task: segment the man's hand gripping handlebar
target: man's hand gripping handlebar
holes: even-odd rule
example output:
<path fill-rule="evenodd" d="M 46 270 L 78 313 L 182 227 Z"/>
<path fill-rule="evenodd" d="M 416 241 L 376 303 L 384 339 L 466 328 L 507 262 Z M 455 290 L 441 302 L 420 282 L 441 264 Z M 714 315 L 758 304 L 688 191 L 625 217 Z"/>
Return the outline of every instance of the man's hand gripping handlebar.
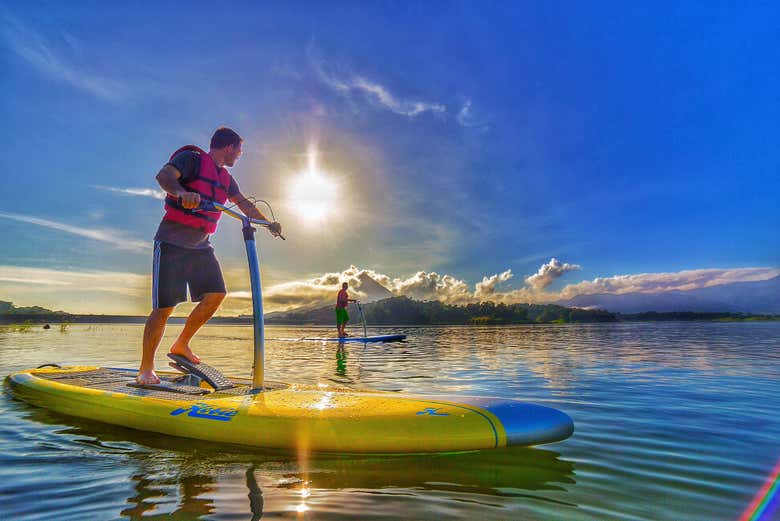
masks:
<path fill-rule="evenodd" d="M 287 239 L 281 234 L 282 228 L 280 222 L 272 222 L 248 217 L 238 212 L 219 203 L 201 198 L 197 207 L 193 207 L 193 211 L 220 211 L 232 217 L 245 222 L 267 228 L 270 233 L 275 237 L 279 237 L 283 240 Z"/>

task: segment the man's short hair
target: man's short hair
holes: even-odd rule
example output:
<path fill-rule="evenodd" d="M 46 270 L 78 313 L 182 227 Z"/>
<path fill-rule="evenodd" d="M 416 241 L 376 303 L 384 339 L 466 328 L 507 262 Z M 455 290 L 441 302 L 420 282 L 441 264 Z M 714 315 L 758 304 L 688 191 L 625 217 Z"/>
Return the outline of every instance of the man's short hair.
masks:
<path fill-rule="evenodd" d="M 210 146 L 211 149 L 221 149 L 231 145 L 238 146 L 244 139 L 233 130 L 227 127 L 221 127 L 216 130 L 211 139 Z"/>

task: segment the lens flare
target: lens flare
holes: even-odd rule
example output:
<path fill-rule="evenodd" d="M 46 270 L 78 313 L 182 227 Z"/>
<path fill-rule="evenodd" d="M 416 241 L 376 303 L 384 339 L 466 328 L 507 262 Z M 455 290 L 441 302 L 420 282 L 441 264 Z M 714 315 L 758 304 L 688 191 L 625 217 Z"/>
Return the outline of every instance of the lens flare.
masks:
<path fill-rule="evenodd" d="M 306 170 L 300 172 L 290 184 L 289 195 L 289 200 L 291 208 L 306 221 L 315 221 L 322 220 L 333 212 L 336 205 L 337 191 L 338 193 L 336 182 L 318 168 L 316 150 L 309 150 L 308 155 L 308 164 Z"/>
<path fill-rule="evenodd" d="M 761 488 L 757 493 L 750 504 L 739 518 L 739 521 L 768 521 L 774 517 L 780 507 L 780 495 L 777 494 L 780 492 L 780 459 Z"/>

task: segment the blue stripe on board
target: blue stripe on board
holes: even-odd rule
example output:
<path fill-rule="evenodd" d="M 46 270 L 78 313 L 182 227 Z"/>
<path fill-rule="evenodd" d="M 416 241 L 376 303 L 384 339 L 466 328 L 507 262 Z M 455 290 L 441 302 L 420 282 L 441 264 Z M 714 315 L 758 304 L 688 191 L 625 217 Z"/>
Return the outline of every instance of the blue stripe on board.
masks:
<path fill-rule="evenodd" d="M 154 241 L 153 271 L 152 294 L 152 305 L 153 309 L 158 309 L 159 274 L 159 269 L 161 249 L 161 245 L 160 241 Z"/>

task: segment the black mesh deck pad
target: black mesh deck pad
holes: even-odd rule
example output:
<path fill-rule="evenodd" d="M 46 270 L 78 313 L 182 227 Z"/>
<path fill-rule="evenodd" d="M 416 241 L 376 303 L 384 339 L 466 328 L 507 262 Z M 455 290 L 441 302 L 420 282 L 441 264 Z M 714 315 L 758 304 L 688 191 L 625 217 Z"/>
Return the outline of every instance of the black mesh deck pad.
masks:
<path fill-rule="evenodd" d="M 208 390 L 198 387 L 178 383 L 173 381 L 162 380 L 157 384 L 141 384 L 134 381 L 127 384 L 128 386 L 132 387 L 157 390 L 192 395 L 202 395 L 211 393 Z"/>
<path fill-rule="evenodd" d="M 94 389 L 109 392 L 166 399 L 201 401 L 236 396 L 243 396 L 255 393 L 248 380 L 237 380 L 231 382 L 231 387 L 205 395 L 185 394 L 168 390 L 132 387 L 127 384 L 135 382 L 136 371 L 110 368 L 98 368 L 83 371 L 43 372 L 34 373 L 35 377 L 59 382 L 63 384 Z M 288 387 L 287 384 L 275 382 L 265 382 L 264 391 L 276 390 Z M 160 375 L 165 379 L 167 376 Z"/>

